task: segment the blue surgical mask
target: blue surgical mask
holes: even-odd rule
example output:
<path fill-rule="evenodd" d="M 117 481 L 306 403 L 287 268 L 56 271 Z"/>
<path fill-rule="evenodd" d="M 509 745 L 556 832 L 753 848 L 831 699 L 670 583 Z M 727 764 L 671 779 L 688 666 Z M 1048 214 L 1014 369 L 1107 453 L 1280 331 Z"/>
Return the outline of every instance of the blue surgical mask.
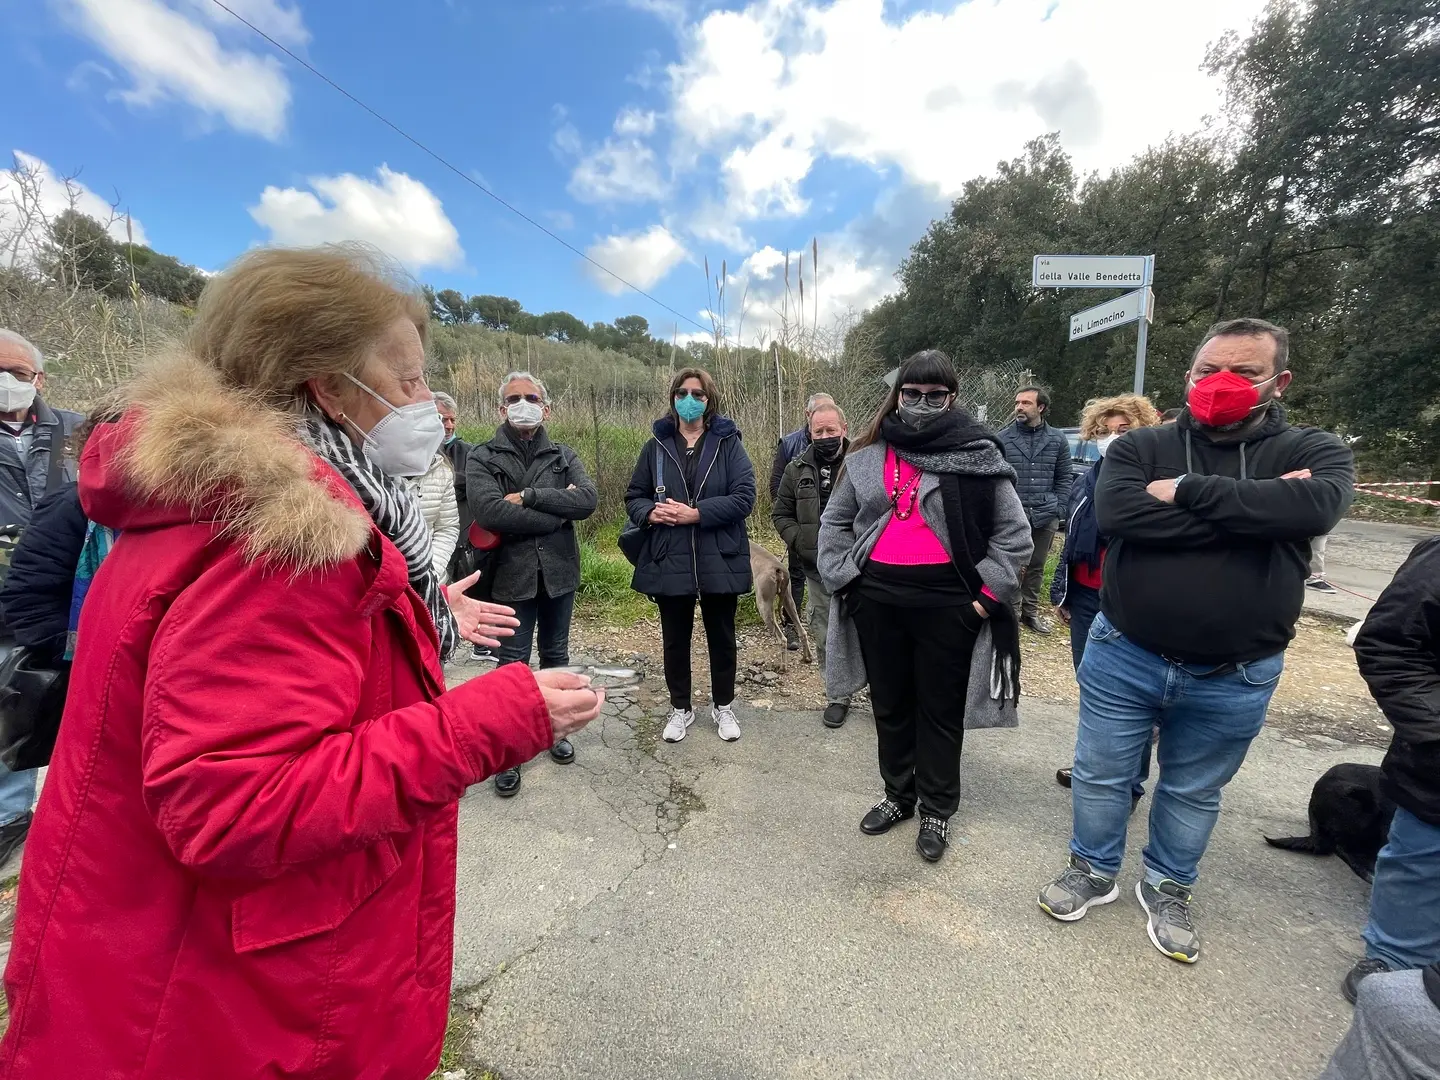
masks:
<path fill-rule="evenodd" d="M 704 415 L 706 408 L 706 403 L 688 395 L 674 401 L 674 407 L 677 414 L 683 421 L 690 422 L 698 420 Z"/>

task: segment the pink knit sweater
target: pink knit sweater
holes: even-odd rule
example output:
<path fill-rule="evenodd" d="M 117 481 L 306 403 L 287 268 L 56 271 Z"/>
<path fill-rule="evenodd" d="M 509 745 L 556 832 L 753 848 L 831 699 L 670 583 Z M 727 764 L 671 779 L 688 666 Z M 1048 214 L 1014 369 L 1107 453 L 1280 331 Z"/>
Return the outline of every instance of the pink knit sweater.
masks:
<path fill-rule="evenodd" d="M 910 509 L 910 493 L 914 492 L 917 496 L 914 513 L 904 519 L 893 513 L 869 557 L 872 561 L 894 565 L 930 565 L 950 562 L 950 557 L 938 538 L 924 520 L 919 508 L 918 493 L 919 481 L 918 470 L 904 461 L 898 461 L 892 446 L 887 452 L 883 474 L 887 491 L 893 488 L 897 461 L 900 472 L 900 485 L 902 489 L 914 479 L 914 485 L 899 501 L 899 508 L 903 511 Z"/>

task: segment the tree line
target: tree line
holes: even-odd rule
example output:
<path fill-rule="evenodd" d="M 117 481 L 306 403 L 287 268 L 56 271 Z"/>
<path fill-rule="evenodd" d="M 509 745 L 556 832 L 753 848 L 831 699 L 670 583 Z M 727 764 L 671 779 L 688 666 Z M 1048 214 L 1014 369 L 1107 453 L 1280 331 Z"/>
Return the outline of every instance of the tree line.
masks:
<path fill-rule="evenodd" d="M 1068 316 L 1118 293 L 1032 288 L 1031 257 L 1041 253 L 1154 254 L 1156 313 L 1150 336 L 1147 388 L 1162 406 L 1179 405 L 1190 354 L 1209 323 L 1236 316 L 1259 316 L 1289 328 L 1296 382 L 1286 399 L 1300 420 L 1363 437 L 1376 458 L 1425 470 L 1440 469 L 1440 13 L 1440 0 L 1272 0 L 1248 36 L 1230 35 L 1210 47 L 1206 67 L 1226 87 L 1225 112 L 1199 134 L 1172 138 L 1106 175 L 1079 176 L 1055 135 L 1035 139 L 1017 158 L 966 184 L 945 217 L 934 221 L 898 269 L 899 291 L 866 313 L 847 338 L 847 353 L 896 361 L 923 347 L 940 347 L 968 366 L 1022 360 L 1054 391 L 1056 417 L 1074 417 L 1087 398 L 1131 388 L 1136 332 L 1124 329 L 1069 343 Z"/>
<path fill-rule="evenodd" d="M 434 320 L 446 326 L 480 325 L 492 330 L 548 339 L 563 343 L 585 343 L 622 353 L 652 365 L 667 363 L 672 354 L 672 344 L 651 337 L 648 320 L 640 315 L 621 316 L 610 323 L 597 321 L 588 325 L 569 312 L 557 311 L 535 314 L 525 311 L 520 301 L 507 297 L 488 295 L 465 297 L 454 288 L 437 291 L 427 285 L 422 290 Z"/>

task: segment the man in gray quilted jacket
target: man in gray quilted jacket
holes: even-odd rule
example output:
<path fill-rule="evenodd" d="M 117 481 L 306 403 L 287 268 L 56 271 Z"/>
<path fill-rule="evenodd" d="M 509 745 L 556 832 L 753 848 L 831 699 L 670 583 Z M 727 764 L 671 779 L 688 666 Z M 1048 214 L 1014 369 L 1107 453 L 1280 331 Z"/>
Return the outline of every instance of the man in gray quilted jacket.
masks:
<path fill-rule="evenodd" d="M 1017 489 L 1031 526 L 1034 549 L 1029 563 L 1023 571 L 1020 608 L 1021 624 L 1038 633 L 1049 634 L 1053 627 L 1049 620 L 1040 615 L 1038 605 L 1045 564 L 1056 534 L 1060 517 L 1066 512 L 1073 476 L 1069 443 L 1062 431 L 1047 424 L 1051 398 L 1044 388 L 1028 386 L 1018 391 L 1015 398 L 1015 421 L 997 433 L 1007 459 L 1017 474 Z"/>

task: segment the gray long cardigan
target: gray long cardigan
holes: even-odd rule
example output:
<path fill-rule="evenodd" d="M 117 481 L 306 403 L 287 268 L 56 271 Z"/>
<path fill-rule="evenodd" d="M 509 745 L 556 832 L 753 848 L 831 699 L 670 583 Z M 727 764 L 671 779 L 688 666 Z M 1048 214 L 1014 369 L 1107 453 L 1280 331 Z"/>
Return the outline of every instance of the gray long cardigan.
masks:
<path fill-rule="evenodd" d="M 893 512 L 883 473 L 887 446 L 878 442 L 846 456 L 844 469 L 823 515 L 819 534 L 818 573 L 832 595 L 826 659 L 826 681 L 829 700 L 843 700 L 868 683 L 855 622 L 843 613 L 840 592 L 857 579 Z M 995 518 L 988 550 L 976 567 L 983 582 L 1001 603 L 1010 604 L 1019 593 L 1019 575 L 1032 554 L 1031 527 L 1015 488 L 1014 473 L 998 449 L 986 442 L 962 450 L 970 474 L 995 477 Z M 964 721 L 964 728 L 1017 727 L 1019 717 L 1013 704 L 992 699 L 989 691 L 994 647 L 988 620 L 982 627 L 973 652 Z M 938 475 L 923 473 L 918 494 L 921 516 L 947 550 L 951 552 Z"/>

